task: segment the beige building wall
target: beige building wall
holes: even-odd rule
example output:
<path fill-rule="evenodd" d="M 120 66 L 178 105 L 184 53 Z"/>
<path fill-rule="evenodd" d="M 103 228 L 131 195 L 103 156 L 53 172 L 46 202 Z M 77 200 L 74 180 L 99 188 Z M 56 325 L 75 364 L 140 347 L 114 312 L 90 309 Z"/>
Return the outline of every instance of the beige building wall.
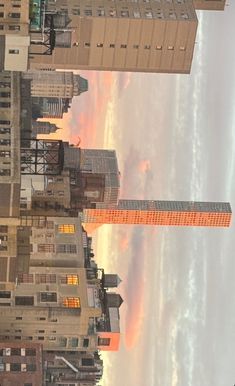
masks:
<path fill-rule="evenodd" d="M 0 15 L 0 28 L 1 48 L 0 52 L 2 57 L 0 61 L 1 62 L 2 69 L 13 71 L 22 71 L 27 70 L 28 64 L 28 50 L 30 42 L 29 33 L 29 0 L 14 1 L 5 0 L 1 0 Z"/>
<path fill-rule="evenodd" d="M 132 71 L 154 72 L 189 73 L 192 61 L 197 27 L 197 18 L 192 1 L 177 3 L 164 0 L 159 3 L 153 0 L 133 2 L 127 1 L 117 1 L 111 2 L 107 0 L 99 1 L 60 1 L 50 7 L 62 10 L 67 8 L 71 22 L 67 29 L 71 28 L 71 48 L 56 47 L 51 55 L 33 55 L 34 52 L 43 52 L 40 46 L 31 46 L 30 67 L 35 68 L 51 68 L 78 69 Z"/>
<path fill-rule="evenodd" d="M 226 0 L 195 0 L 193 1 L 194 3 L 195 9 L 204 10 L 224 10 L 225 6 Z"/>
<path fill-rule="evenodd" d="M 101 307 L 89 307 L 87 287 L 86 272 L 86 268 L 42 268 L 38 267 L 35 269 L 31 268 L 29 274 L 19 275 L 18 280 L 18 284 L 14 291 L 0 291 L 0 341 L 12 340 L 13 342 L 18 340 L 31 341 L 35 343 L 42 343 L 44 350 L 66 350 L 71 351 L 75 350 L 90 351 L 97 348 L 97 334 L 89 334 L 89 323 L 93 318 L 101 316 Z M 68 282 L 67 279 L 72 277 L 77 279 L 72 282 Z"/>

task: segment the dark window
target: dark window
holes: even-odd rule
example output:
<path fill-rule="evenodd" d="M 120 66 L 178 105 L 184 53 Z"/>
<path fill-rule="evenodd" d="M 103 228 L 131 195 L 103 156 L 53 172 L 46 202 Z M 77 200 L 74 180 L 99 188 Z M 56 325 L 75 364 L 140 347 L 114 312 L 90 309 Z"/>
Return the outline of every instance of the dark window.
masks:
<path fill-rule="evenodd" d="M 11 292 L 9 291 L 0 291 L 0 298 L 11 298 Z"/>
<path fill-rule="evenodd" d="M 21 349 L 19 348 L 11 348 L 11 355 L 14 356 L 21 356 Z"/>
<path fill-rule="evenodd" d="M 8 233 L 8 226 L 2 225 L 0 227 L 0 233 Z M 1 151 L 0 154 L 1 156 Z"/>
<path fill-rule="evenodd" d="M 0 120 L 0 124 L 3 125 L 10 125 L 10 121 L 8 120 Z"/>
<path fill-rule="evenodd" d="M 57 293 L 55 292 L 41 292 L 40 294 L 40 298 L 41 302 L 57 302 Z"/>
<path fill-rule="evenodd" d="M 58 244 L 57 247 L 57 253 L 75 253 L 77 252 L 76 245 L 74 244 Z"/>
<path fill-rule="evenodd" d="M 19 49 L 9 49 L 9 54 L 19 54 Z"/>
<path fill-rule="evenodd" d="M 5 146 L 9 146 L 11 143 L 10 139 L 0 139 L 0 145 Z M 0 106 L 1 108 L 1 103 Z"/>
<path fill-rule="evenodd" d="M 9 102 L 0 102 L 0 107 L 5 108 L 11 107 L 11 103 Z"/>
<path fill-rule="evenodd" d="M 22 320 L 23 318 L 19 316 L 18 317 L 17 315 L 16 320 Z"/>
<path fill-rule="evenodd" d="M 84 338 L 83 343 L 83 347 L 88 347 L 89 345 L 89 339 L 88 338 Z"/>
<path fill-rule="evenodd" d="M 0 97 L 6 98 L 10 98 L 11 97 L 11 93 L 6 91 L 7 92 L 2 92 L 4 91 L 0 92 Z"/>
<path fill-rule="evenodd" d="M 26 367 L 27 371 L 36 371 L 36 365 L 34 364 L 26 364 Z"/>
<path fill-rule="evenodd" d="M 21 369 L 21 364 L 19 363 L 10 363 L 10 371 L 14 372 L 18 372 L 19 371 L 20 373 Z"/>
<path fill-rule="evenodd" d="M 3 18 L 4 16 L 4 12 L 0 12 L 0 18 Z"/>
<path fill-rule="evenodd" d="M 12 12 L 14 13 L 9 13 L 8 16 L 12 18 L 20 18 L 20 13 L 18 13 Z"/>
<path fill-rule="evenodd" d="M 94 359 L 90 358 L 82 358 L 82 366 L 94 366 Z"/>
<path fill-rule="evenodd" d="M 8 127 L 3 127 L 1 128 L 0 129 L 0 134 L 9 134 L 10 132 L 10 128 Z"/>
<path fill-rule="evenodd" d="M 33 386 L 33 384 L 31 383 L 24 383 L 24 386 Z"/>
<path fill-rule="evenodd" d="M 15 304 L 16 306 L 19 305 L 31 306 L 34 305 L 34 297 L 32 296 L 16 296 L 15 299 Z"/>
<path fill-rule="evenodd" d="M 26 356 L 36 356 L 36 349 L 34 349 L 26 348 L 25 352 Z"/>

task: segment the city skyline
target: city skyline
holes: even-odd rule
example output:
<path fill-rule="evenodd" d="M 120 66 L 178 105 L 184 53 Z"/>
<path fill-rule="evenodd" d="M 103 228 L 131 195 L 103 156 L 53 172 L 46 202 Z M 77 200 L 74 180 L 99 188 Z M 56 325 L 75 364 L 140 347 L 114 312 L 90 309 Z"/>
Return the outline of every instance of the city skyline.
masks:
<path fill-rule="evenodd" d="M 234 55 L 230 50 L 233 28 L 234 5 L 230 4 L 223 15 L 215 13 L 201 13 L 193 68 L 191 76 L 151 76 L 128 74 L 116 74 L 80 73 L 87 76 L 94 93 L 85 99 L 80 107 L 74 102 L 71 115 L 65 117 L 63 136 L 75 143 L 79 135 L 82 139 L 81 146 L 116 148 L 118 153 L 122 183 L 121 197 L 134 194 L 136 199 L 159 197 L 169 199 L 175 198 L 212 199 L 232 200 L 235 191 L 233 181 L 234 171 L 234 159 L 230 157 L 234 148 L 234 123 L 233 100 L 234 79 L 233 72 Z M 119 382 L 140 385 L 148 380 L 150 385 L 179 385 L 184 384 L 196 386 L 211 384 L 221 386 L 234 382 L 233 365 L 233 351 L 229 344 L 233 331 L 234 309 L 231 303 L 233 298 L 232 261 L 234 240 L 232 236 L 234 227 L 221 233 L 196 230 L 172 230 L 134 229 L 104 226 L 96 237 L 98 254 L 105 265 L 115 267 L 123 280 L 121 287 L 125 301 L 122 312 L 122 328 L 124 333 L 120 353 L 105 358 L 105 375 L 103 384 L 108 386 L 110 378 L 113 385 L 118 386 Z M 151 290 L 159 296 L 152 316 L 148 297 Z M 144 359 L 149 342 L 154 342 L 154 346 L 149 353 L 148 362 L 144 371 Z M 219 311 L 228 296 L 232 297 L 225 306 L 223 316 Z M 218 51 L 218 41 L 221 52 L 221 60 L 214 66 Z M 137 109 L 145 103 L 149 106 L 149 113 Z M 126 365 L 140 369 L 136 374 L 130 373 Z M 187 338 L 185 343 L 178 341 L 183 331 Z M 120 378 L 120 365 L 125 369 L 125 378 Z M 221 329 L 215 347 L 210 347 Z M 128 107 L 135 98 L 130 117 Z M 200 358 L 207 360 L 207 370 Z M 102 90 L 103 101 L 97 98 Z M 139 288 L 134 293 L 133 286 Z M 151 315 L 149 321 L 145 314 Z M 131 329 L 134 321 L 136 328 Z M 134 272 L 130 270 L 134 263 Z M 220 20 L 220 31 L 217 26 Z M 157 102 L 161 99 L 161 107 Z M 142 127 L 148 128 L 143 132 Z M 154 141 L 155 147 L 150 146 Z"/>
<path fill-rule="evenodd" d="M 234 206 L 235 147 L 234 74 L 235 54 L 231 50 L 234 28 L 235 4 L 222 12 L 199 12 L 199 26 L 191 76 L 179 75 L 79 72 L 79 76 L 89 79 L 89 93 L 78 99 L 75 95 L 71 108 L 62 120 L 54 120 L 46 129 L 52 138 L 60 137 L 69 142 L 30 140 L 30 86 L 20 82 L 20 73 L 1 73 L 2 100 L 1 105 L 1 183 L 2 187 L 0 240 L 1 248 L 1 312 L 6 318 L 1 320 L 1 340 L 24 340 L 25 336 L 34 341 L 44 340 L 44 349 L 64 347 L 68 351 L 81 347 L 117 351 L 119 344 L 119 306 L 125 301 L 120 310 L 122 337 L 119 352 L 102 354 L 104 361 L 104 376 L 101 382 L 102 386 L 126 384 L 157 386 L 199 386 L 233 384 L 235 376 L 233 362 L 234 354 L 232 345 L 235 319 L 234 253 L 234 224 L 228 229 L 143 227 L 145 214 L 150 216 L 148 223 L 158 222 L 162 225 L 229 225 L 231 216 L 230 202 Z M 82 352 L 75 358 L 55 356 L 53 366 L 47 370 L 56 375 L 59 384 L 64 375 L 52 367 L 57 363 L 75 379 L 79 372 L 77 366 L 94 366 L 93 383 L 102 375 L 102 360 L 96 352 L 87 356 Z M 97 206 L 97 212 L 87 211 L 93 221 L 99 217 L 105 223 L 122 223 L 122 225 L 105 225 L 93 236 L 96 241 L 95 260 L 90 238 L 83 233 L 76 210 Z M 8 356 L 20 351 L 22 357 L 25 349 L 18 345 L 9 349 L 2 346 L 3 368 L 12 371 L 36 371 L 34 362 L 28 368 L 23 358 L 10 366 Z M 120 172 L 115 159 L 110 170 L 106 170 L 108 164 L 94 159 L 94 171 L 90 157 L 96 147 L 117 150 Z M 116 202 L 120 187 L 120 198 L 117 211 L 107 210 L 103 218 L 103 204 Z M 39 319 L 46 329 L 35 329 L 33 315 L 37 318 L 37 311 L 46 313 Z M 74 323 L 74 336 L 68 323 L 63 328 L 62 313 Z M 113 288 L 120 283 L 119 294 L 105 292 L 108 287 Z M 138 207 L 151 209 L 150 213 L 130 212 Z M 104 275 L 103 267 L 108 272 L 116 272 L 123 279 L 122 283 L 117 275 Z M 40 181 L 31 175 L 46 174 Z M 50 331 L 51 322 L 58 324 L 56 330 Z M 207 4 L 204 0 L 194 1 L 202 7 Z M 126 227 L 124 223 L 137 223 L 137 227 Z M 210 7 L 225 3 L 213 0 Z M 115 163 L 116 171 L 114 185 L 112 171 Z M 16 321 L 7 328 L 11 317 Z M 109 150 L 98 150 L 112 154 L 116 153 Z M 71 315 L 80 315 L 78 321 Z M 77 227 L 81 234 L 77 239 Z"/>

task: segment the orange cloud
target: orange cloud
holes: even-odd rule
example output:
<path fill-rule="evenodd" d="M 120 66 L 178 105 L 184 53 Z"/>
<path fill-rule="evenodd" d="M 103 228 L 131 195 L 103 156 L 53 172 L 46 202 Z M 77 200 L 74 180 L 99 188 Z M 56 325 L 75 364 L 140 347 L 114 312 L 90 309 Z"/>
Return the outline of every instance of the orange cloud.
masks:
<path fill-rule="evenodd" d="M 143 308 L 144 300 L 144 283 L 139 284 L 138 282 L 138 287 L 136 286 L 135 300 L 136 300 L 134 305 L 132 307 L 131 312 L 128 318 L 128 322 L 126 326 L 125 333 L 125 338 L 126 348 L 129 350 L 134 346 L 139 337 L 141 331 L 142 325 L 143 314 L 144 306 Z M 129 312 L 127 309 L 127 313 Z"/>
<path fill-rule="evenodd" d="M 151 169 L 151 167 L 150 160 L 143 160 L 139 163 L 138 168 L 139 172 L 144 173 L 145 173 Z"/>

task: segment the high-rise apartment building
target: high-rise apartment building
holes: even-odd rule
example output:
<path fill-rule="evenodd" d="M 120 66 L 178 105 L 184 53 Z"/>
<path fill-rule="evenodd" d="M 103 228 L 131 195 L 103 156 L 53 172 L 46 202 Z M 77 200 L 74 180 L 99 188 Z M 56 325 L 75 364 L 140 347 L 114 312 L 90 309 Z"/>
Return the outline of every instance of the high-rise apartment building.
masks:
<path fill-rule="evenodd" d="M 116 208 L 90 209 L 84 209 L 81 215 L 83 223 L 114 224 L 131 224 L 148 225 L 171 226 L 186 226 L 229 227 L 231 220 L 231 208 L 229 203 L 182 201 L 169 201 L 135 200 L 119 200 Z"/>
<path fill-rule="evenodd" d="M 226 0 L 193 0 L 193 1 L 195 8 L 195 9 L 202 10 L 224 10 L 225 6 Z"/>
<path fill-rule="evenodd" d="M 165 0 L 158 1 L 152 0 L 146 1 L 142 0 L 134 1 L 125 0 L 120 1 L 98 0 L 59 0 L 55 1 L 48 1 L 43 17 L 45 28 L 31 33 L 31 41 L 29 61 L 30 68 L 47 68 L 105 70 L 182 73 L 190 73 L 198 21 L 192 0 L 172 2 Z M 47 48 L 41 43 L 51 26 L 52 26 Z"/>
<path fill-rule="evenodd" d="M 13 1 L 5 0 L 1 0 L 0 15 L 0 70 L 21 71 L 27 70 L 28 66 L 28 52 L 30 44 L 29 27 L 30 23 L 30 19 L 29 15 L 30 11 L 30 4 L 29 0 Z"/>

